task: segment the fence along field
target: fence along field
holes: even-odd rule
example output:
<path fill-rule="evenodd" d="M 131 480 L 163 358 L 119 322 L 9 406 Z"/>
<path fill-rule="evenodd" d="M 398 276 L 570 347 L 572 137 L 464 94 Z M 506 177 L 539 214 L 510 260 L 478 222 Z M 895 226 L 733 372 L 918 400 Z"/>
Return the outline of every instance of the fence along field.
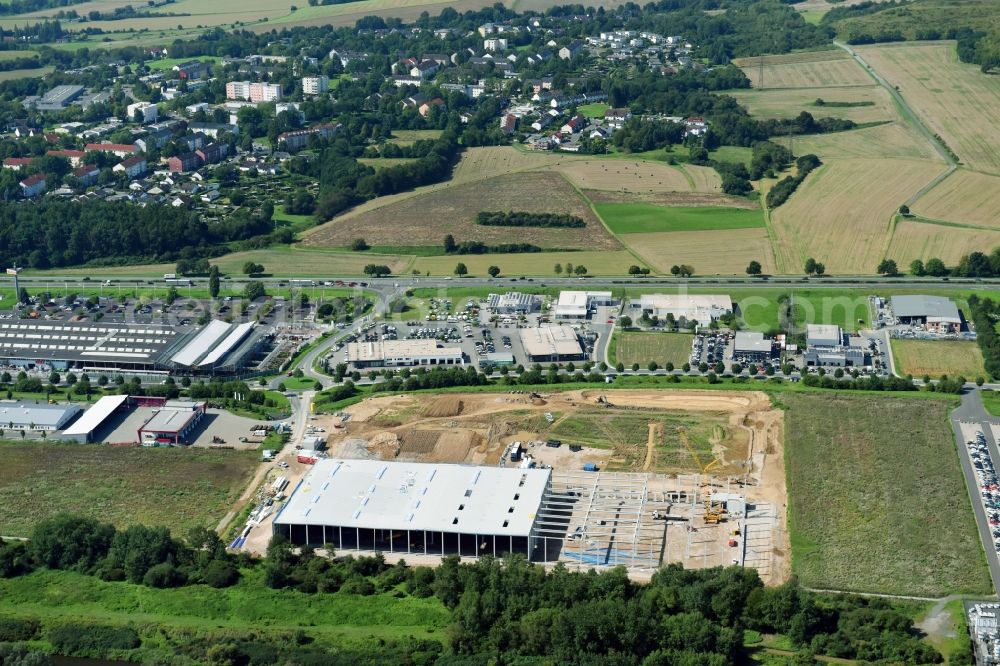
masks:
<path fill-rule="evenodd" d="M 896 86 L 915 111 L 934 132 L 938 133 L 967 167 L 992 173 L 1000 173 L 1000 82 L 996 77 L 982 74 L 978 66 L 959 63 L 954 41 L 857 48 L 858 53 L 892 85 Z"/>
<path fill-rule="evenodd" d="M 940 597 L 952 593 L 986 593 L 991 586 L 947 415 L 955 402 L 898 397 L 786 394 L 780 399 L 786 408 L 786 442 L 793 571 L 804 586 L 892 594 Z"/>

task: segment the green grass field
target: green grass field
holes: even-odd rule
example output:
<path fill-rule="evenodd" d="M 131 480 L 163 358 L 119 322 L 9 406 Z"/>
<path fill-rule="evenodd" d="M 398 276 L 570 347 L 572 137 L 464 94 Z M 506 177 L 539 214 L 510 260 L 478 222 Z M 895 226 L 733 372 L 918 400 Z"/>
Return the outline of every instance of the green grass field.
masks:
<path fill-rule="evenodd" d="M 629 368 L 634 362 L 645 368 L 651 361 L 656 361 L 661 367 L 670 361 L 678 368 L 688 360 L 692 346 L 693 335 L 678 333 L 649 333 L 620 331 L 615 334 L 614 345 L 614 353 L 608 355 L 613 365 L 620 362 Z"/>
<path fill-rule="evenodd" d="M 806 587 L 936 597 L 956 593 L 987 593 L 991 586 L 947 415 L 955 401 L 915 400 L 909 397 L 784 394 L 778 400 L 786 410 L 786 465 L 788 480 L 793 572 Z"/>
<path fill-rule="evenodd" d="M 579 106 L 577 109 L 578 113 L 588 118 L 595 119 L 603 119 L 606 111 L 611 107 L 607 104 L 598 102 Z"/>
<path fill-rule="evenodd" d="M 221 59 L 215 56 L 199 56 L 196 58 L 166 58 L 146 61 L 146 65 L 150 70 L 157 71 L 165 71 L 171 69 L 178 64 L 192 60 L 199 60 L 203 62 L 209 62 L 214 63 Z"/>
<path fill-rule="evenodd" d="M 0 534 L 16 536 L 28 535 L 35 523 L 62 511 L 70 511 L 119 525 L 139 523 L 167 526 L 178 532 L 195 525 L 214 527 L 243 491 L 257 463 L 257 454 L 251 451 L 93 446 L 47 442 L 0 442 L 0 502 L 5 507 L 0 516 Z"/>
<path fill-rule="evenodd" d="M 945 374 L 952 376 L 963 376 L 972 381 L 978 376 L 986 376 L 981 350 L 975 342 L 969 341 L 934 340 L 909 340 L 895 339 L 890 342 L 897 373 L 904 375 L 909 374 L 918 377 L 928 374 L 935 378 Z"/>
<path fill-rule="evenodd" d="M 643 203 L 627 204 L 609 203 L 596 205 L 595 209 L 612 232 L 617 234 L 682 231 L 705 231 L 764 227 L 764 211 L 721 207 L 667 207 Z"/>
<path fill-rule="evenodd" d="M 244 570 L 242 579 L 236 586 L 224 589 L 213 589 L 203 585 L 164 590 L 121 582 L 107 583 L 97 578 L 69 572 L 43 570 L 27 576 L 0 580 L 0 614 L 39 618 L 44 622 L 73 617 L 85 617 L 90 621 L 115 625 L 129 624 L 149 633 L 154 644 L 170 646 L 170 639 L 229 630 L 246 630 L 248 626 L 267 634 L 303 629 L 321 641 L 350 641 L 373 637 L 380 639 L 404 639 L 409 636 L 442 640 L 445 634 L 436 634 L 447 624 L 448 612 L 436 598 L 395 597 L 393 593 L 364 596 L 343 593 L 327 594 L 303 594 L 290 589 L 276 590 L 263 585 L 261 570 Z"/>

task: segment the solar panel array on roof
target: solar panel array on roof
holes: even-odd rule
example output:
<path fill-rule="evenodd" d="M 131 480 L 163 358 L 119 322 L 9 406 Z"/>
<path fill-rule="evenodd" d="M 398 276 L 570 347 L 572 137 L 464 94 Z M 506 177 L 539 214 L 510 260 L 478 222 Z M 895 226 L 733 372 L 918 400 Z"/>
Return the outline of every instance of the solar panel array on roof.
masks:
<path fill-rule="evenodd" d="M 0 358 L 25 358 L 36 360 L 82 361 L 89 358 L 118 359 L 134 362 L 151 362 L 178 337 L 178 330 L 157 325 L 123 324 L 35 322 L 20 321 L 0 323 Z"/>

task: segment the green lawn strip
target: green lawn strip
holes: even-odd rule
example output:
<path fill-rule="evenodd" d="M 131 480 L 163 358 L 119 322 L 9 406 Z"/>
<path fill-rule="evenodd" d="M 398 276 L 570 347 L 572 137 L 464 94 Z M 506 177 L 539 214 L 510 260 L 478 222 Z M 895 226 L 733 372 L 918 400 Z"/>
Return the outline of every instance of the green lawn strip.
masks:
<path fill-rule="evenodd" d="M 763 212 L 759 210 L 719 207 L 671 207 L 642 203 L 608 203 L 595 205 L 595 209 L 611 230 L 615 234 L 681 231 L 701 231 L 755 228 L 764 226 Z"/>
<path fill-rule="evenodd" d="M 419 599 L 407 596 L 398 599 L 393 593 L 364 596 L 345 594 L 307 594 L 285 589 L 277 590 L 264 586 L 262 571 L 243 569 L 241 582 L 231 588 L 215 589 L 200 585 L 171 589 L 158 589 L 122 582 L 107 583 L 93 577 L 66 571 L 39 571 L 26 576 L 0 580 L 0 614 L 55 620 L 85 617 L 88 621 L 120 625 L 132 624 L 183 627 L 210 632 L 223 628 L 244 629 L 252 627 L 266 631 L 304 630 L 308 633 L 332 638 L 373 636 L 401 639 L 412 635 L 440 640 L 445 638 L 435 632 L 447 624 L 448 612 L 436 598 Z"/>
<path fill-rule="evenodd" d="M 789 519 L 793 571 L 806 587 L 936 597 L 951 593 L 982 593 L 990 590 L 990 582 L 948 420 L 949 404 L 908 400 L 898 393 L 868 400 L 845 394 L 807 395 L 781 395 L 779 402 L 786 410 L 786 452 L 789 487 Z"/>

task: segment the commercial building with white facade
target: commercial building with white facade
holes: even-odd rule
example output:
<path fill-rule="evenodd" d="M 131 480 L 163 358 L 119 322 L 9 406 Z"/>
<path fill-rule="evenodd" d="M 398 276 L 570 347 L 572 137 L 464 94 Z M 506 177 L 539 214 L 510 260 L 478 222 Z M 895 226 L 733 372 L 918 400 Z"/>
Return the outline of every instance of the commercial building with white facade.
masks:
<path fill-rule="evenodd" d="M 50 431 L 60 430 L 64 427 L 83 411 L 79 405 L 73 404 L 39 404 L 23 402 L 0 401 L 0 428 L 13 430 Z"/>
<path fill-rule="evenodd" d="M 439 556 L 457 554 L 464 557 L 495 556 L 517 553 L 530 558 L 536 554 L 536 518 L 551 477 L 551 470 L 359 460 L 319 459 L 299 483 L 273 522 L 273 533 L 282 535 L 295 544 L 330 545 L 338 551 L 371 551 Z"/>
<path fill-rule="evenodd" d="M 596 307 L 614 305 L 615 302 L 610 291 L 561 291 L 557 303 L 554 309 L 553 314 L 556 319 L 586 319 Z"/>
<path fill-rule="evenodd" d="M 570 326 L 562 324 L 547 324 L 534 328 L 523 328 L 519 330 L 520 342 L 529 361 L 534 362 L 555 362 L 585 360 L 585 354 L 576 331 Z"/>
<path fill-rule="evenodd" d="M 822 325 L 808 324 L 807 329 L 807 348 L 803 355 L 806 366 L 857 367 L 865 365 L 866 353 L 861 338 L 848 335 L 837 325 Z"/>
<path fill-rule="evenodd" d="M 487 307 L 493 314 L 526 314 L 536 312 L 540 310 L 542 298 L 536 295 L 528 294 L 517 292 L 510 292 L 503 294 L 489 294 L 487 300 Z"/>
<path fill-rule="evenodd" d="M 668 315 L 672 315 L 675 320 L 688 322 L 695 321 L 701 326 L 709 326 L 714 321 L 733 312 L 732 299 L 727 295 L 652 294 L 641 295 L 638 302 L 633 301 L 633 307 L 650 316 L 655 316 L 661 320 L 666 319 Z"/>
<path fill-rule="evenodd" d="M 922 295 L 891 296 L 890 303 L 893 315 L 900 324 L 925 326 L 927 330 L 943 333 L 955 333 L 961 330 L 961 318 L 957 307 L 950 299 L 938 296 Z"/>
<path fill-rule="evenodd" d="M 436 340 L 422 339 L 420 340 L 382 340 L 348 343 L 346 350 L 346 360 L 356 368 L 434 366 L 462 366 L 465 358 L 460 347 L 440 346 Z"/>

